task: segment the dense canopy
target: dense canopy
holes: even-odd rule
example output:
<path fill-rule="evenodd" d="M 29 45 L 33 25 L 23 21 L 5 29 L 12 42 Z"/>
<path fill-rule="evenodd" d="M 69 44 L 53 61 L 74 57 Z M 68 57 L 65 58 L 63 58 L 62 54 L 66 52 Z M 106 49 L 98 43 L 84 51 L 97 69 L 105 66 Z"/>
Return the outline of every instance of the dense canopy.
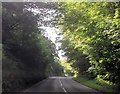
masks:
<path fill-rule="evenodd" d="M 52 9 L 52 4 L 38 3 L 37 4 L 31 3 L 16 3 L 10 2 L 8 3 L 2 3 L 3 8 L 2 9 L 2 35 L 2 41 L 3 51 L 2 55 L 3 55 L 2 59 L 3 63 L 2 65 L 3 81 L 2 85 L 3 87 L 3 92 L 7 92 L 19 90 L 29 86 L 37 82 L 38 81 L 42 80 L 48 76 L 53 75 L 62 75 L 63 71 L 61 66 L 58 63 L 58 59 L 56 50 L 55 45 L 53 42 L 43 35 L 44 30 L 41 29 L 40 26 L 45 26 L 47 21 L 44 21 L 44 17 L 49 15 L 51 15 L 47 13 L 48 10 L 53 9 L 54 9 L 54 5 Z M 38 13 L 33 12 L 33 10 L 41 8 L 41 11 Z M 47 22 L 48 23 L 47 25 L 51 26 L 53 24 Z M 46 11 L 44 11 L 45 9 L 46 7 Z"/>
<path fill-rule="evenodd" d="M 92 78 L 98 77 L 104 80 L 106 80 L 112 82 L 116 84 L 120 87 L 120 41 L 120 2 L 66 2 L 62 3 L 59 3 L 59 8 L 61 12 L 61 16 L 59 21 L 58 22 L 58 27 L 62 27 L 64 38 L 64 40 L 62 40 L 62 49 L 64 50 L 69 62 L 73 62 L 73 67 L 77 70 L 79 71 L 77 75 L 82 75 L 91 76 L 88 78 Z"/>

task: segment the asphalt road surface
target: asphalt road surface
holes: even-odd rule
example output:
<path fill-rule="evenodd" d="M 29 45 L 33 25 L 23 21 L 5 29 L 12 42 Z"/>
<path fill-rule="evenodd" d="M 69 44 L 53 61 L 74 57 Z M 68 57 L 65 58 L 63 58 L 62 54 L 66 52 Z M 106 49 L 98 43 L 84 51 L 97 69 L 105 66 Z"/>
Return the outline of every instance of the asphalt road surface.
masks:
<path fill-rule="evenodd" d="M 83 85 L 73 80 L 72 81 L 72 77 L 50 77 L 42 81 L 40 81 L 40 82 L 36 84 L 24 91 L 25 92 L 52 92 L 50 93 L 55 92 L 60 92 L 63 93 L 61 92 L 67 93 L 72 92 L 94 92 L 91 94 L 97 93 L 98 94 L 99 92 L 93 89 Z M 80 94 L 82 93 L 78 93 Z"/>

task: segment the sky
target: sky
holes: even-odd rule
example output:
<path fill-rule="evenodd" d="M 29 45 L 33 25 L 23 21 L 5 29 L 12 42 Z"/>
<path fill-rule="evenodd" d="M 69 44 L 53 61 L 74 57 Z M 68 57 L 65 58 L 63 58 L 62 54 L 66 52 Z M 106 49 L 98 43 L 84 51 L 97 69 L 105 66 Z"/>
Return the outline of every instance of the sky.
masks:
<path fill-rule="evenodd" d="M 60 60 L 64 60 L 66 58 L 61 55 L 64 55 L 64 52 L 62 50 L 58 50 L 58 49 L 59 49 L 60 46 L 61 48 L 61 43 L 59 42 L 57 42 L 63 38 L 63 35 L 58 35 L 59 32 L 61 32 L 60 29 L 58 29 L 54 27 L 40 27 L 44 29 L 45 29 L 45 34 L 44 34 L 46 38 L 47 36 L 49 40 L 50 39 L 56 46 L 56 50 L 57 48 L 58 52 L 58 56 L 60 57 Z"/>
<path fill-rule="evenodd" d="M 50 39 L 56 46 L 56 48 L 58 51 L 58 57 L 59 55 L 61 61 L 62 60 L 66 59 L 66 57 L 61 56 L 65 54 L 64 53 L 62 50 L 59 50 L 57 49 L 59 49 L 59 48 L 61 45 L 61 43 L 57 41 L 62 40 L 63 36 L 64 35 L 60 35 L 58 34 L 62 31 L 60 29 L 53 27 L 41 26 L 40 28 L 44 29 L 45 31 L 44 30 L 44 35 L 46 38 L 47 36 L 49 40 Z M 52 19 L 53 17 L 54 16 L 56 15 L 54 14 L 55 15 L 51 14 L 55 12 L 55 10 L 51 10 L 47 11 L 47 13 L 50 14 L 45 16 L 45 18 L 44 16 L 42 20 L 44 21 L 48 21 Z M 40 10 L 45 10 L 46 11 L 46 9 L 40 8 L 38 9 L 30 9 L 33 13 L 37 14 L 41 13 Z"/>

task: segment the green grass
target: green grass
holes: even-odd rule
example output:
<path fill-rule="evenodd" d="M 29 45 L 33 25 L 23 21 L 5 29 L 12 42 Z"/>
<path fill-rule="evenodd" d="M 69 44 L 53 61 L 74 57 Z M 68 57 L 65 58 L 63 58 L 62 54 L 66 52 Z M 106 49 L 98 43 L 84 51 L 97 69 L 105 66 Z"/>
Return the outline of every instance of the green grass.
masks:
<path fill-rule="evenodd" d="M 81 77 L 79 78 L 73 78 L 74 80 L 86 86 L 93 88 L 102 92 L 116 92 L 114 90 L 114 86 L 109 83 L 106 82 L 102 80 L 95 80 L 97 79 L 90 80 L 86 78 Z"/>

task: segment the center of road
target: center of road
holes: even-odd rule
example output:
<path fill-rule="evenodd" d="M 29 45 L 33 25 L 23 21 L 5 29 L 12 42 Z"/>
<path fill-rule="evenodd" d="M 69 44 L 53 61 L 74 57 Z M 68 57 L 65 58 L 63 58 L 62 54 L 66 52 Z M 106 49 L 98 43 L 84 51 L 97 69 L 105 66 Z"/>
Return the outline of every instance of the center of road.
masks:
<path fill-rule="evenodd" d="M 67 93 L 66 89 L 64 88 L 62 83 L 60 79 L 59 80 L 60 84 L 64 92 Z"/>
<path fill-rule="evenodd" d="M 97 93 L 99 94 L 101 93 L 98 93 L 99 92 L 93 89 L 83 85 L 75 81 L 70 78 L 66 77 L 50 77 L 46 79 L 42 81 L 41 81 L 38 83 L 29 88 L 22 92 L 64 92 L 62 93 L 67 94 L 70 92 L 80 92 L 78 93 L 83 92 L 94 92 L 92 93 L 97 92 L 95 94 Z M 41 94 L 43 93 L 39 93 Z"/>

